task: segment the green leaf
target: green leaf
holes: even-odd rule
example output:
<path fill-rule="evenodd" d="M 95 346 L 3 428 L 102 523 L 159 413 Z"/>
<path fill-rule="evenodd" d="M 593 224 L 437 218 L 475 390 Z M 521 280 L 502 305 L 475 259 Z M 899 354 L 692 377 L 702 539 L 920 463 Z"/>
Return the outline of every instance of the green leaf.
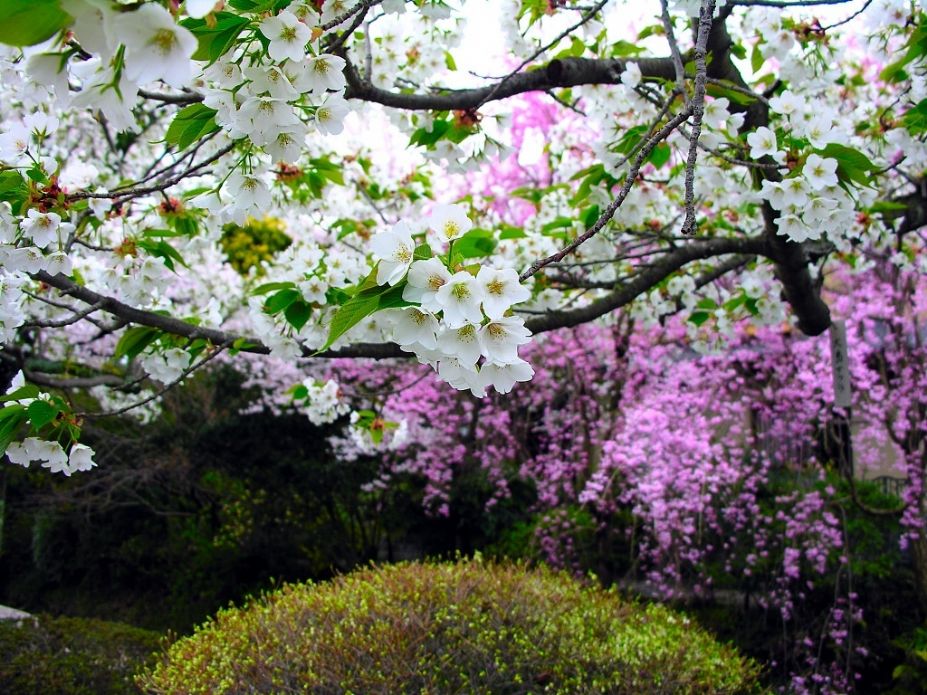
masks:
<path fill-rule="evenodd" d="M 446 68 L 451 71 L 456 71 L 457 69 L 456 63 L 453 57 L 449 51 L 445 51 L 444 56 Z"/>
<path fill-rule="evenodd" d="M 34 384 L 26 384 L 7 395 L 0 397 L 0 402 L 16 401 L 35 398 L 39 397 L 40 391 Z"/>
<path fill-rule="evenodd" d="M 165 138 L 168 143 L 177 145 L 178 149 L 182 150 L 203 137 L 219 129 L 214 118 L 217 111 L 199 103 L 185 107 L 176 114 L 167 131 Z"/>
<path fill-rule="evenodd" d="M 666 142 L 661 142 L 654 147 L 647 159 L 654 167 L 658 169 L 664 166 L 670 159 L 672 151 L 670 146 Z"/>
<path fill-rule="evenodd" d="M 611 44 L 611 56 L 615 58 L 623 58 L 641 53 L 644 49 L 629 42 L 624 40 L 619 40 Z"/>
<path fill-rule="evenodd" d="M 271 314 L 275 314 L 286 309 L 292 304 L 301 298 L 301 294 L 295 289 L 284 289 L 269 297 L 265 302 L 264 307 L 265 313 Z"/>
<path fill-rule="evenodd" d="M 492 232 L 482 229 L 474 228 L 455 241 L 453 248 L 454 255 L 464 259 L 469 258 L 485 257 L 491 254 L 495 250 L 497 243 Z"/>
<path fill-rule="evenodd" d="M 25 172 L 28 178 L 37 183 L 44 185 L 48 184 L 49 180 L 48 177 L 38 164 L 35 164 Z"/>
<path fill-rule="evenodd" d="M 374 286 L 360 291 L 339 308 L 333 317 L 326 342 L 319 352 L 326 350 L 339 338 L 365 318 L 382 309 L 410 306 L 410 303 L 402 299 L 402 292 L 406 282 L 402 282 L 393 287 L 385 286 Z"/>
<path fill-rule="evenodd" d="M 252 294 L 256 295 L 265 294 L 272 291 L 295 288 L 294 282 L 271 282 L 260 285 L 253 290 L 252 289 Z"/>
<path fill-rule="evenodd" d="M 759 71 L 765 62 L 765 58 L 759 48 L 759 44 L 755 44 L 751 53 L 751 68 L 754 73 Z"/>
<path fill-rule="evenodd" d="M 34 400 L 27 408 L 28 417 L 34 430 L 38 430 L 50 423 L 56 418 L 60 411 L 45 400 Z"/>
<path fill-rule="evenodd" d="M 153 256 L 162 258 L 164 263 L 171 271 L 175 271 L 174 261 L 185 267 L 188 267 L 180 253 L 166 241 L 159 241 L 143 240 L 137 242 L 137 246 L 143 249 Z"/>
<path fill-rule="evenodd" d="M 511 239 L 524 238 L 527 236 L 523 229 L 509 225 L 505 225 L 499 235 L 499 240 L 506 240 Z"/>
<path fill-rule="evenodd" d="M 620 154 L 629 155 L 636 150 L 648 130 L 648 125 L 641 124 L 628 129 L 614 146 L 614 150 Z"/>
<path fill-rule="evenodd" d="M 707 322 L 711 316 L 709 312 L 700 310 L 694 312 L 689 316 L 688 321 L 696 326 L 700 326 Z"/>
<path fill-rule="evenodd" d="M 67 27 L 74 21 L 72 16 L 63 10 L 59 0 L 1 0 L 0 5 L 0 43 L 19 47 L 35 45 L 48 39 Z"/>
<path fill-rule="evenodd" d="M 192 58 L 196 60 L 207 61 L 211 64 L 229 50 L 237 37 L 250 23 L 248 19 L 229 12 L 218 12 L 213 15 L 215 22 L 211 24 L 204 19 L 189 18 L 182 20 L 180 24 L 190 30 L 196 37 L 198 41 L 198 47 Z"/>
<path fill-rule="evenodd" d="M 287 321 L 292 326 L 298 331 L 302 329 L 308 321 L 312 311 L 312 306 L 300 299 L 298 299 L 288 306 L 285 310 L 284 314 Z"/>
<path fill-rule="evenodd" d="M 908 207 L 906 204 L 892 201 L 878 201 L 869 207 L 869 213 L 890 213 L 903 212 L 907 211 Z"/>
<path fill-rule="evenodd" d="M 716 302 L 713 299 L 705 297 L 707 298 L 703 298 L 697 302 L 696 307 L 700 309 L 711 311 L 715 310 L 718 306 Z"/>
<path fill-rule="evenodd" d="M 18 213 L 22 205 L 28 197 L 29 193 L 27 183 L 19 173 L 11 170 L 0 172 L 0 202 L 5 202 L 9 203 L 14 213 Z"/>
<path fill-rule="evenodd" d="M 415 130 L 410 138 L 410 144 L 415 145 L 419 145 L 430 148 L 447 133 L 451 126 L 451 122 L 447 120 L 435 120 L 430 131 L 423 128 Z"/>
<path fill-rule="evenodd" d="M 543 225 L 540 231 L 544 236 L 557 236 L 556 232 L 559 230 L 572 228 L 574 221 L 573 219 L 561 216 Z"/>
<path fill-rule="evenodd" d="M 342 167 L 329 161 L 328 159 L 322 158 L 313 158 L 309 160 L 310 168 L 315 170 L 314 173 L 320 177 L 328 180 L 339 185 L 344 185 L 344 180 Z"/>
<path fill-rule="evenodd" d="M 0 410 L 0 456 L 2 456 L 14 438 L 21 425 L 26 422 L 27 418 L 26 407 L 15 403 Z"/>
<path fill-rule="evenodd" d="M 432 258 L 434 254 L 429 244 L 425 243 L 416 247 L 413 254 L 413 260 L 426 260 Z"/>
<path fill-rule="evenodd" d="M 247 349 L 252 348 L 256 346 L 255 344 L 250 342 L 244 338 L 237 338 L 232 344 L 232 349 L 238 351 Z"/>
<path fill-rule="evenodd" d="M 593 205 L 582 211 L 580 218 L 585 229 L 588 229 L 593 226 L 598 219 L 601 213 L 599 205 Z"/>
<path fill-rule="evenodd" d="M 558 52 L 553 59 L 556 60 L 573 57 L 580 57 L 586 51 L 586 44 L 575 36 L 571 38 L 571 45 L 567 48 Z"/>
<path fill-rule="evenodd" d="M 862 153 L 855 149 L 835 143 L 830 143 L 824 148 L 816 152 L 822 157 L 836 159 L 838 163 L 837 172 L 838 179 L 842 182 L 850 181 L 865 187 L 870 187 L 872 183 L 870 174 L 877 171 L 877 167 Z"/>
<path fill-rule="evenodd" d="M 915 135 L 927 132 L 927 99 L 924 99 L 905 113 L 901 119 L 905 127 L 910 133 Z"/>
<path fill-rule="evenodd" d="M 907 79 L 908 75 L 904 69 L 909 63 L 919 61 L 927 55 L 927 26 L 920 22 L 914 30 L 906 45 L 908 49 L 902 58 L 883 69 L 880 75 L 880 79 L 885 82 L 897 82 Z"/>
<path fill-rule="evenodd" d="M 707 95 L 717 98 L 727 98 L 730 102 L 745 106 L 752 104 L 756 99 L 744 93 L 721 84 L 716 83 L 712 83 L 706 86 Z"/>
<path fill-rule="evenodd" d="M 517 19 L 521 19 L 528 14 L 528 28 L 549 12 L 550 8 L 547 0 L 522 0 L 520 9 L 517 15 Z"/>
<path fill-rule="evenodd" d="M 747 297 L 745 294 L 742 293 L 726 301 L 723 305 L 724 310 L 728 312 L 732 312 L 744 303 Z"/>
<path fill-rule="evenodd" d="M 114 358 L 118 359 L 123 356 L 132 359 L 138 355 L 154 341 L 159 337 L 161 331 L 155 328 L 147 326 L 138 326 L 127 329 L 117 344 L 114 354 Z"/>

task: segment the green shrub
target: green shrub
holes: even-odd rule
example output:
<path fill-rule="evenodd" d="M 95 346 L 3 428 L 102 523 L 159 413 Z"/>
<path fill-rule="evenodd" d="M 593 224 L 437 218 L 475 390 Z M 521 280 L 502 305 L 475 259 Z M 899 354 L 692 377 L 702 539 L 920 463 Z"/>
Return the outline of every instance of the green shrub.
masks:
<path fill-rule="evenodd" d="M 753 690 L 758 669 L 731 648 L 720 644 L 685 617 L 657 605 L 640 606 L 622 601 L 615 593 L 582 586 L 566 574 L 464 560 L 455 564 L 400 564 L 358 571 L 323 584 L 288 585 L 242 609 L 227 608 L 189 637 L 176 642 L 157 666 L 138 678 L 139 685 L 154 693 L 431 693 L 735 693 Z"/>
<path fill-rule="evenodd" d="M 96 695 L 119 695 L 139 692 L 132 678 L 157 652 L 161 637 L 156 633 L 121 624 L 89 619 L 40 616 L 34 620 L 14 621 L 0 621 L 0 692 L 13 694 Z"/>

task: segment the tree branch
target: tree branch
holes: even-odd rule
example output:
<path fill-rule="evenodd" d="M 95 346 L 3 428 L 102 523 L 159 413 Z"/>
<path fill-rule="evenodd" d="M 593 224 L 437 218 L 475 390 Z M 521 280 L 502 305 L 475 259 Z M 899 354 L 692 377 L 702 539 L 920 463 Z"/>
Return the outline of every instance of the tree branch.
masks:
<path fill-rule="evenodd" d="M 675 78 L 675 69 L 671 57 L 661 58 L 644 58 L 636 60 L 569 58 L 551 60 L 545 67 L 511 76 L 502 83 L 478 88 L 450 91 L 444 93 L 424 94 L 396 92 L 379 88 L 362 78 L 349 59 L 345 71 L 348 87 L 344 97 L 378 103 L 390 107 L 411 110 L 463 110 L 476 108 L 486 102 L 505 99 L 523 93 L 592 84 L 618 84 L 622 73 L 629 62 L 637 63 L 643 76 L 671 80 Z"/>
<path fill-rule="evenodd" d="M 218 329 L 194 325 L 172 317 L 139 309 L 79 285 L 61 274 L 53 276 L 42 271 L 34 275 L 35 278 L 87 304 L 98 305 L 100 309 L 130 323 L 153 327 L 168 333 L 193 339 L 204 339 L 215 345 L 231 344 L 238 340 L 248 344 L 239 351 L 260 354 L 270 354 L 270 349 L 258 337 L 239 335 Z M 303 348 L 303 355 L 307 357 L 337 358 L 344 357 L 368 357 L 376 359 L 407 356 L 397 345 L 390 343 L 381 344 L 359 343 L 337 350 L 330 350 L 317 354 L 309 348 Z"/>
<path fill-rule="evenodd" d="M 729 254 L 768 255 L 768 249 L 765 238 L 718 238 L 705 241 L 695 240 L 679 248 L 649 266 L 632 279 L 616 288 L 613 292 L 583 307 L 567 311 L 555 311 L 526 321 L 526 327 L 534 334 L 565 327 L 573 327 L 593 320 L 628 304 L 680 268 L 693 261 Z"/>

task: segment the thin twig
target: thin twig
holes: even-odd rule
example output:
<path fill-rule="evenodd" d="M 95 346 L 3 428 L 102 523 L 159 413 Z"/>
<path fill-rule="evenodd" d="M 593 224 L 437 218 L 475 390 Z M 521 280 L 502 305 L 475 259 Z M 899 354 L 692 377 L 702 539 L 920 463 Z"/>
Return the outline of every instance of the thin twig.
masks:
<path fill-rule="evenodd" d="M 644 161 L 656 145 L 662 141 L 683 122 L 687 119 L 691 112 L 688 106 L 673 118 L 646 142 L 639 152 L 618 195 L 589 229 L 557 253 L 535 262 L 525 271 L 520 275 L 520 280 L 524 280 L 538 272 L 541 268 L 554 263 L 558 263 L 582 244 L 603 229 L 612 218 L 623 203 L 634 184 L 638 173 Z"/>
<path fill-rule="evenodd" d="M 512 71 L 506 75 L 498 82 L 494 86 L 481 100 L 474 108 L 478 108 L 483 104 L 492 99 L 501 87 L 514 77 L 526 66 L 548 50 L 559 43 L 564 37 L 569 36 L 572 32 L 586 24 L 607 4 L 608 0 L 600 0 L 587 12 L 582 15 L 579 21 L 569 27 L 560 33 L 549 42 L 538 49 L 530 56 L 524 60 Z"/>
<path fill-rule="evenodd" d="M 701 4 L 695 53 L 696 70 L 694 94 L 691 107 L 693 117 L 692 132 L 689 139 L 690 143 L 685 172 L 685 204 L 686 216 L 681 230 L 683 234 L 694 234 L 696 225 L 694 201 L 694 175 L 703 116 L 707 74 L 706 55 L 708 38 L 711 30 L 715 5 L 715 0 L 702 0 Z"/>
<path fill-rule="evenodd" d="M 179 377 L 163 387 L 149 396 L 137 402 L 115 410 L 99 412 L 81 412 L 75 414 L 80 417 L 91 418 L 110 417 L 126 413 L 130 410 L 140 407 L 158 398 L 172 388 L 179 384 L 190 374 L 212 360 L 232 344 L 230 343 L 218 346 L 204 358 L 197 363 L 192 364 L 183 371 Z"/>
<path fill-rule="evenodd" d="M 685 82 L 684 65 L 678 42 L 674 31 L 674 27 L 669 12 L 667 0 L 661 0 L 662 19 L 666 35 L 670 48 L 676 77 L 677 89 L 685 96 Z"/>
<path fill-rule="evenodd" d="M 59 328 L 74 324 L 86 318 L 91 314 L 103 308 L 102 302 L 97 302 L 67 318 L 58 320 L 38 321 L 27 322 L 22 325 L 25 327 Z"/>

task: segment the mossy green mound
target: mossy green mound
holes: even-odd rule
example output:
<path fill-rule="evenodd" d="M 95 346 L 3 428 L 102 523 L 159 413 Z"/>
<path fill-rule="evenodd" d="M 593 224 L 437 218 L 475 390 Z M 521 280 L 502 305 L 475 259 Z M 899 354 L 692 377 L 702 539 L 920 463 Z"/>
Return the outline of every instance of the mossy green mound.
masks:
<path fill-rule="evenodd" d="M 40 616 L 22 621 L 0 621 L 0 693 L 19 694 L 92 695 L 119 695 L 139 692 L 132 677 L 157 654 L 162 637 L 156 633 L 117 623 L 91 619 Z"/>
<path fill-rule="evenodd" d="M 688 619 L 658 605 L 640 606 L 622 601 L 616 593 L 585 587 L 563 573 L 465 561 L 454 564 L 401 564 L 355 572 L 328 583 L 287 586 L 241 609 L 226 609 L 191 636 L 175 643 L 157 666 L 139 679 L 140 685 L 155 693 L 419 693 L 739 693 L 753 690 L 757 668 L 732 648 L 720 644 Z"/>

